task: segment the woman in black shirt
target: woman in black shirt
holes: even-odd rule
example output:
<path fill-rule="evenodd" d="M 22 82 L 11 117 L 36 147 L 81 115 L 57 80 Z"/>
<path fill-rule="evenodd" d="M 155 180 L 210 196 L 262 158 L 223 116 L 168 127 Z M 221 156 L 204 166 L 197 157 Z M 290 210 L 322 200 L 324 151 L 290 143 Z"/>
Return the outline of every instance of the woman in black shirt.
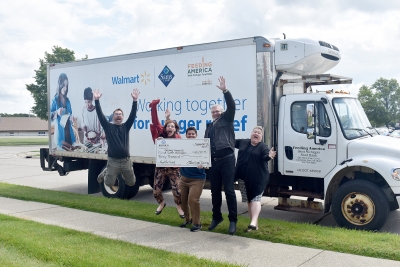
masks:
<path fill-rule="evenodd" d="M 243 180 L 245 185 L 248 204 L 248 210 L 251 222 L 248 228 L 249 231 L 258 229 L 258 217 L 261 210 L 261 198 L 269 178 L 269 174 L 267 162 L 276 156 L 276 152 L 272 147 L 271 151 L 266 144 L 262 142 L 263 130 L 262 126 L 256 126 L 252 131 L 250 139 L 236 139 L 235 147 L 239 149 L 235 175 L 236 180 Z"/>

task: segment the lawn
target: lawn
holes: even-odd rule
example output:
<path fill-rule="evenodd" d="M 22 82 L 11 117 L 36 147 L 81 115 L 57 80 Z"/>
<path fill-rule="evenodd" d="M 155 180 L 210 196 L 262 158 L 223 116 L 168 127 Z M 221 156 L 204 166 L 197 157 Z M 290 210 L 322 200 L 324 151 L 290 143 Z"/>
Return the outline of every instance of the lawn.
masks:
<path fill-rule="evenodd" d="M 300 223 L 295 223 L 277 220 L 265 219 L 259 219 L 259 230 L 248 233 L 243 231 L 249 223 L 249 218 L 245 216 L 239 216 L 238 225 L 238 230 L 235 235 L 280 243 L 326 250 L 372 257 L 396 260 L 400 261 L 400 237 L 393 234 L 351 230 Z M 154 211 L 158 205 L 154 204 L 116 199 L 112 199 L 96 196 L 46 190 L 22 186 L 0 183 L 0 196 L 59 205 L 66 207 L 112 215 L 154 222 L 173 226 L 177 226 L 183 221 L 177 216 L 175 207 L 166 207 L 162 216 L 154 216 Z M 207 211 L 202 211 L 201 216 L 203 224 L 203 230 L 206 230 L 211 219 L 211 212 Z M 229 221 L 225 220 L 214 231 L 227 234 Z"/>
<path fill-rule="evenodd" d="M 211 261 L 205 259 L 201 259 L 185 254 L 174 253 L 158 249 L 145 247 L 121 241 L 101 237 L 91 234 L 16 218 L 0 214 L 1 229 L 0 240 L 0 266 L 39 266 L 43 267 L 54 266 L 80 266 L 84 267 L 93 266 L 172 266 L 176 267 L 197 266 L 213 266 L 217 267 L 232 266 L 239 266 L 231 264 Z"/>
<path fill-rule="evenodd" d="M 16 146 L 35 145 L 48 145 L 48 141 L 49 141 L 48 137 L 1 137 L 0 140 L 0 146 Z"/>

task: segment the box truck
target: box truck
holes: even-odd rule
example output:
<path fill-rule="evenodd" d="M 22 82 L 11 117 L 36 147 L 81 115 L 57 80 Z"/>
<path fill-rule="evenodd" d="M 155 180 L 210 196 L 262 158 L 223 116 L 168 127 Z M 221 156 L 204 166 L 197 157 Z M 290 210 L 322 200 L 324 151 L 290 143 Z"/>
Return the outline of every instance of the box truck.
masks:
<path fill-rule="evenodd" d="M 236 108 L 234 127 L 236 138 L 248 138 L 254 126 L 259 125 L 265 127 L 264 142 L 277 150 L 277 157 L 269 163 L 270 179 L 263 195 L 278 198 L 277 210 L 327 214 L 331 211 L 338 225 L 349 228 L 375 230 L 384 226 L 390 211 L 399 209 L 400 187 L 400 140 L 379 135 L 371 125 L 360 103 L 355 96 L 332 90 L 321 89 L 321 85 L 349 84 L 353 79 L 326 73 L 340 62 L 341 54 L 337 47 L 326 42 L 308 39 L 269 39 L 262 37 L 247 38 L 194 45 L 182 46 L 166 49 L 57 64 L 49 64 L 47 69 L 49 118 L 49 147 L 41 149 L 41 167 L 47 171 L 58 171 L 61 176 L 73 171 L 88 169 L 88 194 L 101 191 L 106 197 L 130 198 L 136 195 L 141 185 L 153 184 L 155 156 L 155 149 L 150 132 L 150 113 L 149 104 L 153 99 L 160 98 L 157 109 L 161 119 L 167 107 L 171 112 L 171 117 L 178 122 L 182 135 L 187 127 L 195 126 L 201 136 L 211 118 L 210 107 L 216 104 L 225 105 L 223 96 L 216 86 L 219 76 L 224 76 L 235 100 Z M 141 91 L 138 103 L 137 117 L 130 132 L 130 152 L 137 181 L 133 188 L 124 184 L 122 177 L 118 177 L 113 189 L 97 183 L 96 179 L 105 166 L 107 158 L 107 141 L 93 113 L 95 107 L 90 94 L 91 90 L 98 89 L 104 94 L 101 99 L 102 111 L 111 116 L 114 109 L 121 108 L 128 115 L 132 104 L 131 94 L 133 87 Z M 65 108 L 57 115 L 57 97 L 63 84 L 67 84 Z"/>

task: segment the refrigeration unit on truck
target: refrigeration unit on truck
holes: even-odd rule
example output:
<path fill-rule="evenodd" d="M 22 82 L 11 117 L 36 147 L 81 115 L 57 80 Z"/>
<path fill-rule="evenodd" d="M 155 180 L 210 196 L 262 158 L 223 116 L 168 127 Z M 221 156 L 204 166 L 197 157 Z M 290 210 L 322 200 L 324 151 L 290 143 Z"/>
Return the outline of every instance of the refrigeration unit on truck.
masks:
<path fill-rule="evenodd" d="M 88 169 L 88 194 L 102 191 L 106 197 L 132 198 L 138 192 L 139 186 L 148 184 L 152 186 L 155 165 L 155 150 L 150 131 L 151 122 L 149 104 L 153 99 L 161 98 L 157 110 L 161 119 L 167 107 L 171 112 L 171 117 L 177 121 L 182 135 L 187 127 L 194 126 L 202 137 L 207 123 L 211 121 L 210 107 L 215 104 L 225 105 L 223 96 L 216 86 L 219 76 L 224 76 L 235 101 L 236 109 L 234 128 L 236 138 L 248 138 L 254 126 L 259 125 L 265 127 L 264 142 L 277 149 L 277 157 L 269 163 L 270 179 L 264 192 L 265 196 L 278 198 L 279 202 L 275 209 L 282 210 L 325 214 L 331 211 L 338 225 L 356 229 L 379 229 L 384 225 L 390 211 L 399 208 L 400 186 L 400 144 L 398 139 L 381 136 L 373 129 L 356 97 L 341 92 L 337 93 L 332 90 L 321 89 L 320 85 L 349 84 L 353 79 L 335 75 L 324 74 L 339 63 L 341 55 L 337 47 L 326 42 L 307 39 L 267 39 L 260 36 L 242 39 L 178 47 L 153 51 L 49 65 L 48 70 L 49 147 L 41 149 L 41 167 L 47 171 L 58 171 L 61 176 L 73 171 Z M 124 184 L 122 177 L 118 177 L 114 189 L 119 188 L 116 192 L 102 183 L 98 185 L 96 178 L 105 166 L 107 157 L 107 144 L 103 131 L 96 126 L 96 120 L 88 114 L 94 109 L 90 96 L 91 89 L 99 89 L 102 94 L 101 103 L 103 112 L 110 117 L 116 108 L 121 108 L 128 115 L 132 104 L 131 92 L 134 87 L 141 91 L 138 103 L 137 117 L 130 132 L 130 152 L 137 181 L 133 188 Z M 68 107 L 54 119 L 58 89 L 65 84 L 66 76 Z M 63 138 L 66 129 L 70 129 L 70 143 Z"/>

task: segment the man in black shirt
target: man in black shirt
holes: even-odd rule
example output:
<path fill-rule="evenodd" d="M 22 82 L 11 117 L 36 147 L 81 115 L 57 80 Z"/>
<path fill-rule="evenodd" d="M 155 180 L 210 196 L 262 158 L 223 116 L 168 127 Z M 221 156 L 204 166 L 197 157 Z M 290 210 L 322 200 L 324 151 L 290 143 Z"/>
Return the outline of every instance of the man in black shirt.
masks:
<path fill-rule="evenodd" d="M 233 125 L 235 113 L 235 102 L 230 92 L 226 89 L 225 78 L 221 76 L 219 79 L 220 85 L 216 85 L 223 92 L 227 108 L 224 113 L 222 106 L 216 105 L 211 107 L 213 122 L 207 125 L 204 138 L 210 138 L 212 166 L 207 175 L 210 180 L 213 209 L 213 214 L 212 221 L 208 229 L 213 230 L 217 225 L 223 221 L 221 210 L 222 200 L 222 184 L 224 187 L 225 195 L 229 212 L 229 234 L 233 235 L 236 231 L 237 213 L 237 204 L 236 195 L 234 191 L 234 180 L 235 158 L 234 154 L 235 144 L 235 137 Z"/>
<path fill-rule="evenodd" d="M 125 123 L 122 123 L 123 119 L 123 111 L 118 108 L 113 113 L 113 123 L 110 123 L 105 117 L 102 111 L 99 100 L 102 95 L 97 88 L 93 93 L 93 95 L 95 100 L 96 110 L 100 123 L 103 128 L 106 135 L 106 139 L 108 144 L 108 155 L 107 170 L 104 179 L 104 183 L 111 188 L 113 188 L 116 178 L 120 173 L 124 179 L 126 184 L 130 186 L 134 185 L 136 181 L 133 171 L 132 164 L 130 157 L 129 146 L 129 132 L 136 117 L 137 105 L 137 100 L 140 93 L 138 89 L 133 89 L 131 95 L 133 99 L 132 109 L 128 118 Z M 98 182 L 101 183 L 102 181 L 101 177 L 99 176 Z"/>

